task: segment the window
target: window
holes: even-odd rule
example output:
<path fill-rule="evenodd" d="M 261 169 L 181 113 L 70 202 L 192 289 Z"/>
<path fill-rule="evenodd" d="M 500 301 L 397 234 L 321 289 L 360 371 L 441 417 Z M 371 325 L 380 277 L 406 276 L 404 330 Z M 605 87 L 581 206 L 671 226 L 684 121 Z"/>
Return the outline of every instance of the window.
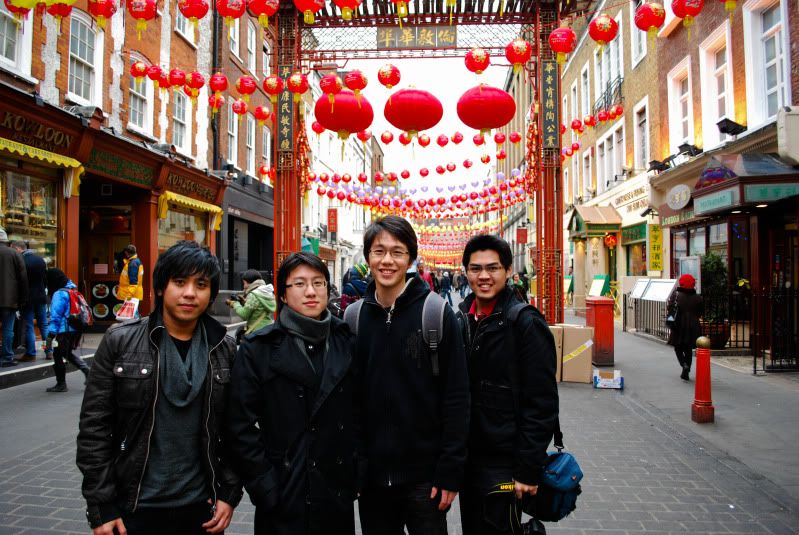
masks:
<path fill-rule="evenodd" d="M 570 128 L 570 124 L 571 120 L 569 119 L 568 108 L 568 104 L 567 97 L 564 95 L 562 98 L 562 123 L 566 125 L 567 129 Z"/>
<path fill-rule="evenodd" d="M 585 151 L 583 155 L 583 186 L 581 189 L 581 195 L 583 198 L 583 200 L 587 200 L 590 196 L 586 193 L 592 189 L 592 167 L 591 156 L 590 151 Z"/>
<path fill-rule="evenodd" d="M 763 51 L 765 63 L 765 91 L 767 111 L 767 117 L 775 116 L 779 107 L 785 102 L 785 82 L 783 78 L 783 70 L 784 54 L 781 37 L 782 27 L 780 9 L 780 5 L 776 4 L 764 11 L 761 15 L 762 27 L 761 46 Z"/>
<path fill-rule="evenodd" d="M 23 31 L 23 27 L 16 20 L 3 3 L 0 7 L 0 65 L 25 76 L 30 76 L 31 70 L 32 48 L 32 33 L 31 28 L 26 28 L 27 31 Z"/>
<path fill-rule="evenodd" d="M 148 103 L 153 101 L 151 100 L 147 86 L 151 83 L 147 77 L 137 80 L 131 76 L 129 90 L 129 126 L 149 134 L 152 129 L 152 119 L 150 110 L 148 108 Z M 131 58 L 131 64 L 138 60 L 134 58 Z"/>
<path fill-rule="evenodd" d="M 262 70 L 264 77 L 271 75 L 271 49 L 270 45 L 265 41 L 263 45 L 262 58 Z"/>
<path fill-rule="evenodd" d="M 590 93 L 589 70 L 587 62 L 581 73 L 581 113 L 583 117 L 591 113 L 591 100 Z"/>
<path fill-rule="evenodd" d="M 257 33 L 255 25 L 251 22 L 248 22 L 247 51 L 247 66 L 251 73 L 256 74 L 256 43 Z"/>
<path fill-rule="evenodd" d="M 647 104 L 643 103 L 640 107 L 636 108 L 634 112 L 634 123 L 635 133 L 634 137 L 635 153 L 634 167 L 637 169 L 647 169 L 650 158 L 648 111 Z"/>
<path fill-rule="evenodd" d="M 570 199 L 573 204 L 578 194 L 580 177 L 579 173 L 580 169 L 580 161 L 576 151 L 572 158 L 572 179 L 570 185 L 571 192 Z"/>
<path fill-rule="evenodd" d="M 668 88 L 669 131 L 670 153 L 677 154 L 679 145 L 693 142 L 693 113 L 690 68 L 690 58 L 686 57 L 667 75 Z"/>
<path fill-rule="evenodd" d="M 595 98 L 599 99 L 604 92 L 608 90 L 612 82 L 624 75 L 623 68 L 622 40 L 623 30 L 620 18 L 617 16 L 616 21 L 619 27 L 619 32 L 617 37 L 607 45 L 601 48 L 601 52 L 598 48 L 594 53 L 595 73 Z"/>
<path fill-rule="evenodd" d="M 265 164 L 269 167 L 271 167 L 272 140 L 271 131 L 269 128 L 265 127 L 263 128 L 262 145 L 262 157 Z"/>
<path fill-rule="evenodd" d="M 785 55 L 790 46 L 786 29 L 787 11 L 787 2 L 775 2 L 768 0 L 751 0 L 744 5 L 744 34 L 747 92 L 747 122 L 750 131 L 766 122 L 774 119 L 780 107 L 787 105 L 791 102 L 789 81 L 791 76 L 788 70 L 790 61 Z"/>
<path fill-rule="evenodd" d="M 234 19 L 233 24 L 229 28 L 229 41 L 230 49 L 236 57 L 240 57 L 240 49 L 239 45 L 240 33 L 240 19 Z"/>
<path fill-rule="evenodd" d="M 191 154 L 191 104 L 189 99 L 185 94 L 176 92 L 173 95 L 174 100 L 173 113 L 173 130 L 172 143 L 177 149 L 185 154 Z"/>
<path fill-rule="evenodd" d="M 228 103 L 227 116 L 227 126 L 228 132 L 227 139 L 228 143 L 227 150 L 227 158 L 228 162 L 237 165 L 237 146 L 238 120 L 237 116 L 232 109 L 232 102 Z"/>
<path fill-rule="evenodd" d="M 90 18 L 79 12 L 74 12 L 70 17 L 70 38 L 69 61 L 68 98 L 78 104 L 102 106 L 102 90 L 103 32 L 92 30 L 93 25 Z"/>
<path fill-rule="evenodd" d="M 252 114 L 247 114 L 246 150 L 246 170 L 249 175 L 255 176 L 255 130 L 256 122 Z"/>
<path fill-rule="evenodd" d="M 700 55 L 701 107 L 703 130 L 703 142 L 705 151 L 715 147 L 726 140 L 728 136 L 719 134 L 717 124 L 720 119 L 734 116 L 732 93 L 732 72 L 729 66 L 730 59 L 728 43 L 729 23 L 725 21 L 716 31 L 712 32 L 708 38 L 700 45 Z"/>
<path fill-rule="evenodd" d="M 615 186 L 618 181 L 617 176 L 621 176 L 623 167 L 625 164 L 625 143 L 624 124 L 620 123 L 618 127 L 598 142 L 597 147 L 597 183 L 598 193 L 601 193 Z"/>
<path fill-rule="evenodd" d="M 631 55 L 633 68 L 644 58 L 647 52 L 647 33 L 638 29 L 634 24 L 636 10 L 643 4 L 642 0 L 632 0 L 632 8 L 630 12 L 631 44 L 632 53 Z"/>
<path fill-rule="evenodd" d="M 175 13 L 175 28 L 178 33 L 184 37 L 190 42 L 193 43 L 194 41 L 194 27 L 192 23 L 185 17 L 176 6 Z"/>
<path fill-rule="evenodd" d="M 579 111 L 578 102 L 578 91 L 577 80 L 572 85 L 570 90 L 571 98 L 571 107 L 573 115 L 573 119 L 580 119 L 583 117 L 578 116 Z"/>

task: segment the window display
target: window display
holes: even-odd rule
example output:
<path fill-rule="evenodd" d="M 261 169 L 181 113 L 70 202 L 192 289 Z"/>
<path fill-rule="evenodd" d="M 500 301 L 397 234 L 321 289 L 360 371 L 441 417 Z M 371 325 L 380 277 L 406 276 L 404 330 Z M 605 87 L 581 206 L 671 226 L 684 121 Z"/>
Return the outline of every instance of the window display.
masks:
<path fill-rule="evenodd" d="M 182 211 L 170 205 L 166 218 L 158 220 L 158 244 L 159 254 L 181 240 L 191 240 L 203 245 L 208 246 L 207 239 L 208 215 L 205 213 L 191 213 L 188 211 Z"/>
<path fill-rule="evenodd" d="M 48 266 L 55 266 L 57 257 L 57 227 L 58 223 L 57 210 L 58 205 L 57 182 L 33 177 L 9 171 L 0 171 L 0 227 L 4 228 L 11 240 L 25 240 L 34 252 L 44 258 Z"/>
<path fill-rule="evenodd" d="M 647 261 L 646 257 L 647 245 L 646 241 L 641 243 L 631 244 L 626 247 L 627 251 L 627 275 L 632 276 L 647 276 Z"/>

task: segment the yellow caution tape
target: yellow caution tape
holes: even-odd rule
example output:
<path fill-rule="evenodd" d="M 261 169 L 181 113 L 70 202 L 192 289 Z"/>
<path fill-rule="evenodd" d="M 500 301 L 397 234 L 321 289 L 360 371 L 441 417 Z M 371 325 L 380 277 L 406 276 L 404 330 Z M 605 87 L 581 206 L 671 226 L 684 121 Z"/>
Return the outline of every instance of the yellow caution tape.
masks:
<path fill-rule="evenodd" d="M 588 340 L 573 351 L 568 354 L 564 356 L 562 362 L 565 363 L 575 358 L 584 351 L 591 347 L 593 344 L 593 340 Z"/>

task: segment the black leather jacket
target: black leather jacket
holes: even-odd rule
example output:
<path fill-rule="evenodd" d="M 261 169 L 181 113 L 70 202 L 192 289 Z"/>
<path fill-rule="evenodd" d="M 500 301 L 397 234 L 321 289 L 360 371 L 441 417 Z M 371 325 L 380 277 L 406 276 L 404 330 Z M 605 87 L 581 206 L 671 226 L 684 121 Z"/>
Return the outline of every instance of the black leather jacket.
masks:
<path fill-rule="evenodd" d="M 122 511 L 136 511 L 141 483 L 147 462 L 158 394 L 159 339 L 165 332 L 155 315 L 113 327 L 106 333 L 96 353 L 82 404 L 77 442 L 77 464 L 83 475 L 82 493 L 87 502 L 87 517 L 92 528 L 120 517 Z M 214 497 L 236 507 L 242 496 L 241 481 L 229 466 L 227 450 L 221 440 L 224 416 L 230 383 L 230 372 L 236 345 L 223 326 L 205 314 L 201 319 L 205 327 L 209 348 L 209 372 L 206 377 L 202 418 L 204 432 L 202 436 L 205 464 Z"/>

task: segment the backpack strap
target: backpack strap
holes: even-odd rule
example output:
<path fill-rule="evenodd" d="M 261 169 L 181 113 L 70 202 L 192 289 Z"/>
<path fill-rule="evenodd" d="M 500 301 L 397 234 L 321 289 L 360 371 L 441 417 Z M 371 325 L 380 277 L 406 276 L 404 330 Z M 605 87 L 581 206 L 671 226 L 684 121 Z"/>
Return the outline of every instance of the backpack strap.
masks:
<path fill-rule="evenodd" d="M 441 341 L 443 334 L 444 316 L 446 301 L 439 295 L 431 291 L 426 297 L 423 305 L 422 314 L 422 332 L 423 338 L 430 350 L 431 363 L 433 376 L 435 377 L 439 376 L 440 372 L 438 353 L 438 347 Z"/>
<path fill-rule="evenodd" d="M 358 300 L 350 303 L 344 311 L 343 319 L 348 326 L 353 334 L 357 336 L 361 310 L 364 302 L 363 298 Z"/>

